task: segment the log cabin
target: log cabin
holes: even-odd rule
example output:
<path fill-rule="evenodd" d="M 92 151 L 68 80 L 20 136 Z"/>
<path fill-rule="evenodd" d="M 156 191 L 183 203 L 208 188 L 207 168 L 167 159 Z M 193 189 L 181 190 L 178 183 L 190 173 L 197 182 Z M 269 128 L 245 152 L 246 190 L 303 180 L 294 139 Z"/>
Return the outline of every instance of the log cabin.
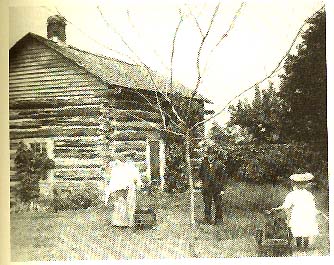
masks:
<path fill-rule="evenodd" d="M 122 155 L 131 157 L 142 173 L 149 179 L 163 177 L 165 173 L 165 154 L 166 142 L 161 128 L 162 124 L 161 111 L 155 107 L 157 91 L 162 91 L 182 97 L 189 97 L 191 92 L 180 84 L 173 84 L 173 92 L 170 88 L 168 79 L 161 76 L 140 66 L 112 58 L 87 52 L 66 44 L 65 18 L 57 15 L 47 18 L 47 38 L 31 33 L 26 34 L 10 50 L 9 75 L 9 106 L 11 169 L 11 182 L 19 181 L 15 174 L 14 158 L 18 143 L 22 141 L 36 151 L 46 150 L 49 157 L 55 160 L 55 168 L 48 173 L 48 183 L 63 181 L 103 180 L 104 167 L 113 156 Z M 195 100 L 204 111 L 204 103 L 210 101 L 200 96 L 196 96 Z"/>

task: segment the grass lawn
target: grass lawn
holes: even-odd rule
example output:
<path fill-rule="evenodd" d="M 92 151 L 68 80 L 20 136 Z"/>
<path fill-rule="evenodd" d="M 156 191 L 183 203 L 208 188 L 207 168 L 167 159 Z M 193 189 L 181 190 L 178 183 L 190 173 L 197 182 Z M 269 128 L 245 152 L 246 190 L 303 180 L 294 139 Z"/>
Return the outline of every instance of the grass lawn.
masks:
<path fill-rule="evenodd" d="M 132 229 L 112 227 L 109 221 L 110 211 L 101 208 L 55 213 L 11 213 L 11 253 L 12 261 L 48 260 L 121 259 L 166 258 L 201 257 L 238 257 L 257 256 L 257 246 L 253 236 L 255 229 L 263 224 L 264 218 L 262 211 L 272 205 L 279 204 L 288 190 L 282 187 L 274 189 L 267 185 L 254 185 L 243 183 L 230 183 L 227 188 L 224 197 L 224 224 L 218 226 L 201 224 L 203 217 L 203 204 L 200 192 L 196 193 L 195 214 L 197 224 L 191 240 L 190 235 L 188 194 L 160 194 L 155 202 L 158 224 L 155 229 L 133 231 Z M 314 241 L 309 251 L 302 255 L 329 255 L 328 225 L 323 218 L 319 218 L 319 224 L 321 233 Z M 318 204 L 319 209 L 327 209 L 325 195 L 318 193 L 315 197 L 322 203 Z M 294 256 L 301 253 L 294 252 Z M 149 202 L 154 204 L 154 199 Z"/>

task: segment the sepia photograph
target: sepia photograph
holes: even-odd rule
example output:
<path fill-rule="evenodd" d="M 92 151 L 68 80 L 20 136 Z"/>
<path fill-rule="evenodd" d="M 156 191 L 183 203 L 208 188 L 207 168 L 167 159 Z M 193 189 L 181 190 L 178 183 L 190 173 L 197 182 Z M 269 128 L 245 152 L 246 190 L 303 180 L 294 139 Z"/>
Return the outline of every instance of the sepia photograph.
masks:
<path fill-rule="evenodd" d="M 256 257 L 322 257 L 330 255 L 327 86 L 326 21 L 327 4 L 322 0 L 264 1 L 195 1 L 191 0 L 171 1 L 104 1 L 11 1 L 8 7 L 9 27 L 9 78 L 8 93 L 9 147 L 10 258 L 12 262 L 53 261 L 99 261 L 201 258 L 228 259 Z"/>

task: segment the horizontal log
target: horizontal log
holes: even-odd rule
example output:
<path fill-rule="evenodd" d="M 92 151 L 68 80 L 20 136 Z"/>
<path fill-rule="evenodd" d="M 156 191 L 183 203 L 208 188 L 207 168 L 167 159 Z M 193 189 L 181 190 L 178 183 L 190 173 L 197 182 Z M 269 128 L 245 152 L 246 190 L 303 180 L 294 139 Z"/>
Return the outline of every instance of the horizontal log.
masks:
<path fill-rule="evenodd" d="M 41 93 L 19 93 L 15 95 L 11 94 L 11 92 L 9 92 L 9 101 L 16 100 L 21 100 L 28 99 L 34 101 L 38 101 L 39 99 L 52 98 L 57 98 L 65 95 L 70 96 L 80 96 L 84 97 L 95 96 L 95 93 L 92 91 L 88 91 L 89 87 L 79 87 L 72 90 L 70 89 L 66 89 L 58 90 L 56 91 L 51 89 L 49 92 Z"/>
<path fill-rule="evenodd" d="M 96 105 L 89 105 L 91 106 L 85 105 L 87 106 L 68 106 L 60 108 L 39 109 L 21 110 L 18 111 L 10 110 L 9 115 L 10 120 L 15 120 L 31 118 L 36 119 L 49 119 L 55 117 L 62 118 L 67 117 L 76 118 L 80 116 L 85 117 L 97 118 L 101 115 L 100 111 L 100 107 Z"/>
<path fill-rule="evenodd" d="M 146 142 L 144 141 L 136 141 L 130 142 L 124 141 L 126 142 L 119 142 L 119 144 L 113 144 L 113 150 L 118 153 L 123 152 L 129 150 L 134 150 L 140 152 L 145 152 L 146 150 Z"/>
<path fill-rule="evenodd" d="M 67 118 L 61 117 L 57 117 L 42 119 L 28 119 L 10 120 L 9 124 L 9 128 L 12 129 L 21 129 L 36 128 L 40 128 L 43 126 L 62 126 L 66 125 L 77 126 L 99 126 L 100 122 L 95 118 L 84 118 L 80 116 L 76 117 Z"/>
<path fill-rule="evenodd" d="M 47 48 L 47 46 L 38 41 L 34 39 L 32 39 L 27 42 L 25 42 L 18 48 L 20 49 L 11 50 L 11 53 L 17 54 L 15 53 L 21 53 L 23 51 L 29 50 L 43 49 Z M 24 49 L 21 48 L 23 45 Z"/>
<path fill-rule="evenodd" d="M 83 148 L 78 148 L 74 149 L 68 148 L 55 148 L 53 151 L 55 157 L 62 158 L 73 158 L 86 159 L 90 159 L 97 158 L 101 156 L 101 151 L 99 150 L 91 150 Z"/>
<path fill-rule="evenodd" d="M 100 147 L 95 145 L 87 146 L 83 146 L 79 145 L 81 146 L 66 146 L 61 147 L 57 146 L 54 148 L 54 151 L 62 152 L 66 152 L 66 151 L 70 152 L 74 151 L 85 152 L 91 152 L 89 151 L 95 152 L 93 151 L 100 152 L 101 150 L 101 148 Z"/>
<path fill-rule="evenodd" d="M 9 103 L 9 108 L 12 109 L 25 109 L 52 108 L 57 108 L 65 106 L 74 106 L 93 105 L 91 104 L 97 105 L 101 105 L 104 101 L 104 100 L 100 98 L 96 98 L 91 95 L 89 96 L 83 96 L 63 97 L 59 97 L 55 98 L 51 97 L 46 98 L 42 98 L 33 101 L 28 99 L 18 99 L 10 100 Z"/>
<path fill-rule="evenodd" d="M 84 168 L 88 167 L 90 168 L 99 167 L 103 164 L 102 163 L 100 158 L 89 159 L 69 158 L 65 158 L 55 157 L 54 159 L 55 163 L 55 167 L 56 169 L 63 168 L 67 168 L 80 167 Z"/>
<path fill-rule="evenodd" d="M 95 78 L 91 77 L 86 74 L 68 74 L 62 73 L 61 75 L 49 76 L 51 75 L 32 76 L 21 78 L 14 77 L 9 78 L 9 86 L 12 87 L 17 87 L 21 85 L 28 86 L 32 84 L 51 83 L 55 83 L 57 84 L 67 82 L 84 82 L 86 81 L 99 82 L 99 80 Z"/>
<path fill-rule="evenodd" d="M 125 110 L 111 109 L 108 114 L 110 118 L 114 118 L 119 121 L 142 121 L 143 119 L 148 122 L 158 122 L 162 119 L 161 118 L 160 114 L 156 112 L 152 112 L 139 110 Z"/>
<path fill-rule="evenodd" d="M 147 132 L 143 131 L 119 131 L 110 136 L 110 140 L 123 141 L 129 141 L 146 140 L 147 138 Z"/>
<path fill-rule="evenodd" d="M 92 147 L 97 146 L 101 149 L 100 145 L 102 145 L 102 139 L 99 137 L 67 137 L 65 138 L 56 138 L 54 142 L 54 146 L 57 147 Z"/>
<path fill-rule="evenodd" d="M 112 101 L 125 100 L 144 103 L 152 102 L 156 102 L 156 94 L 149 91 L 140 89 L 136 90 L 131 88 L 125 87 L 116 87 L 118 88 L 108 90 L 105 92 L 108 92 L 102 96 L 106 97 L 112 106 Z M 112 92 L 116 90 L 117 90 L 120 89 L 119 93 Z M 126 94 L 126 97 L 123 96 Z"/>
<path fill-rule="evenodd" d="M 17 148 L 20 141 L 18 140 L 14 140 L 10 139 L 10 149 L 16 149 Z"/>
<path fill-rule="evenodd" d="M 87 76 L 88 74 L 84 70 L 76 69 L 66 69 L 65 67 L 61 69 L 57 68 L 49 69 L 42 69 L 38 71 L 32 72 L 13 72 L 9 74 L 9 82 L 11 83 L 15 83 L 15 81 L 24 80 L 33 80 L 47 78 L 58 78 L 62 76 L 65 77 L 65 76 L 69 78 L 80 76 Z"/>
<path fill-rule="evenodd" d="M 52 50 L 49 50 L 51 49 L 47 47 L 38 42 L 32 41 L 34 42 L 30 42 L 29 45 L 25 45 L 24 49 L 22 49 L 16 50 L 14 54 L 24 55 L 27 54 L 31 54 L 38 53 L 36 54 L 43 52 L 52 52 Z"/>
<path fill-rule="evenodd" d="M 108 105 L 111 107 L 122 110 L 125 110 L 132 109 L 130 110 L 137 109 L 149 111 L 156 111 L 157 108 L 156 101 L 151 102 L 143 101 L 138 96 L 137 100 L 131 100 L 117 99 L 109 100 Z"/>
<path fill-rule="evenodd" d="M 54 177 L 57 179 L 69 180 L 86 179 L 99 179 L 103 178 L 103 176 L 100 169 L 98 168 L 91 169 L 83 168 L 73 168 L 75 169 L 67 170 L 56 170 L 54 174 Z"/>
<path fill-rule="evenodd" d="M 96 96 L 92 88 L 83 86 L 84 87 L 77 87 L 71 88 L 73 87 L 61 88 L 52 88 L 36 90 L 28 90 L 24 92 L 9 92 L 9 101 L 20 99 L 20 100 L 27 99 L 38 101 L 38 100 L 43 99 L 47 97 L 49 98 L 52 97 L 57 98 L 65 94 L 69 96 L 76 96 L 89 97 Z"/>
<path fill-rule="evenodd" d="M 38 58 L 37 57 L 37 56 L 28 57 L 27 55 L 21 56 L 14 58 L 11 59 L 10 62 L 13 65 L 17 64 L 18 65 L 22 63 L 29 63 L 40 62 L 51 61 L 49 62 L 56 61 L 60 61 L 60 58 L 52 54 L 40 54 Z"/>
<path fill-rule="evenodd" d="M 117 156 L 121 156 L 125 157 L 130 158 L 135 162 L 147 161 L 146 160 L 146 153 L 141 152 L 137 152 L 133 150 L 129 150 L 119 153 L 115 153 L 114 158 L 115 156 L 115 159 L 119 157 Z"/>
<path fill-rule="evenodd" d="M 40 92 L 51 88 L 55 89 L 58 88 L 70 87 L 74 88 L 79 87 L 87 87 L 93 89 L 99 88 L 103 87 L 103 84 L 99 81 L 97 79 L 95 80 L 88 78 L 83 77 L 77 80 L 73 79 L 62 78 L 44 81 L 42 79 L 37 81 L 31 81 L 33 82 L 26 81 L 22 83 L 16 84 L 10 83 L 9 86 L 9 91 L 13 93 L 13 94 L 18 93 L 23 91 L 32 92 L 36 90 Z"/>
<path fill-rule="evenodd" d="M 112 146 L 116 148 L 124 145 L 127 145 L 131 147 L 140 146 L 146 146 L 147 142 L 148 141 L 144 140 L 140 141 L 141 140 L 135 141 L 116 141 L 116 140 L 112 142 Z"/>
<path fill-rule="evenodd" d="M 159 129 L 163 128 L 162 127 L 162 125 L 154 122 L 142 121 L 132 121 L 128 122 L 113 122 L 111 126 L 117 130 L 134 130 L 149 131 Z"/>
<path fill-rule="evenodd" d="M 61 66 L 67 66 L 69 63 L 67 61 L 59 60 L 55 60 L 47 61 L 49 60 L 45 60 L 43 61 L 25 62 L 18 62 L 10 61 L 9 65 L 10 73 L 13 68 L 21 68 L 37 66 L 37 67 L 42 66 L 43 66 L 46 68 Z M 71 65 L 74 65 L 74 61 L 73 64 Z"/>
<path fill-rule="evenodd" d="M 54 57 L 56 53 L 52 52 L 49 48 L 49 50 L 44 49 L 36 50 L 28 50 L 25 48 L 23 49 L 21 49 L 20 52 L 16 53 L 15 56 L 11 56 L 11 54 L 9 58 L 11 63 L 12 62 L 15 63 L 20 61 L 22 58 L 29 59 L 33 59 L 38 60 L 39 56 L 42 54 L 49 57 Z"/>
<path fill-rule="evenodd" d="M 22 130 L 14 129 L 10 130 L 10 138 L 13 139 L 35 138 L 40 138 L 38 137 L 44 138 L 60 136 L 71 136 L 75 137 L 80 136 L 96 136 L 100 134 L 100 130 L 98 128 L 94 127 L 82 127 L 78 128 L 74 127 L 74 128 L 62 126 L 63 127 L 57 127 L 45 128 L 26 130 L 27 129 Z"/>

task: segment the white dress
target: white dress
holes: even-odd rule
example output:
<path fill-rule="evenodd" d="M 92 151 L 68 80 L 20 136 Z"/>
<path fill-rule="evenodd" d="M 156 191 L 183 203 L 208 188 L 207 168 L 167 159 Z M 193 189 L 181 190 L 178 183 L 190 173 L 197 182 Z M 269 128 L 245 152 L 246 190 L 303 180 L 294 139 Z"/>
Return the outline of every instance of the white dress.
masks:
<path fill-rule="evenodd" d="M 297 189 L 288 193 L 282 206 L 283 208 L 290 209 L 290 218 L 288 223 L 294 237 L 306 237 L 315 236 L 319 234 L 318 228 L 318 224 L 316 218 L 318 212 L 316 208 L 314 197 L 311 192 L 310 192 L 305 189 Z"/>
<path fill-rule="evenodd" d="M 126 199 L 122 198 L 117 198 L 114 204 L 114 208 L 111 219 L 113 224 L 119 226 L 134 226 L 134 214 L 136 206 L 136 189 L 142 184 L 140 175 L 139 171 L 132 162 L 128 162 L 124 163 L 118 161 L 114 163 L 109 176 L 110 180 L 106 188 L 105 193 L 105 204 L 107 205 L 110 193 L 116 194 L 115 193 L 120 190 L 126 190 Z"/>

